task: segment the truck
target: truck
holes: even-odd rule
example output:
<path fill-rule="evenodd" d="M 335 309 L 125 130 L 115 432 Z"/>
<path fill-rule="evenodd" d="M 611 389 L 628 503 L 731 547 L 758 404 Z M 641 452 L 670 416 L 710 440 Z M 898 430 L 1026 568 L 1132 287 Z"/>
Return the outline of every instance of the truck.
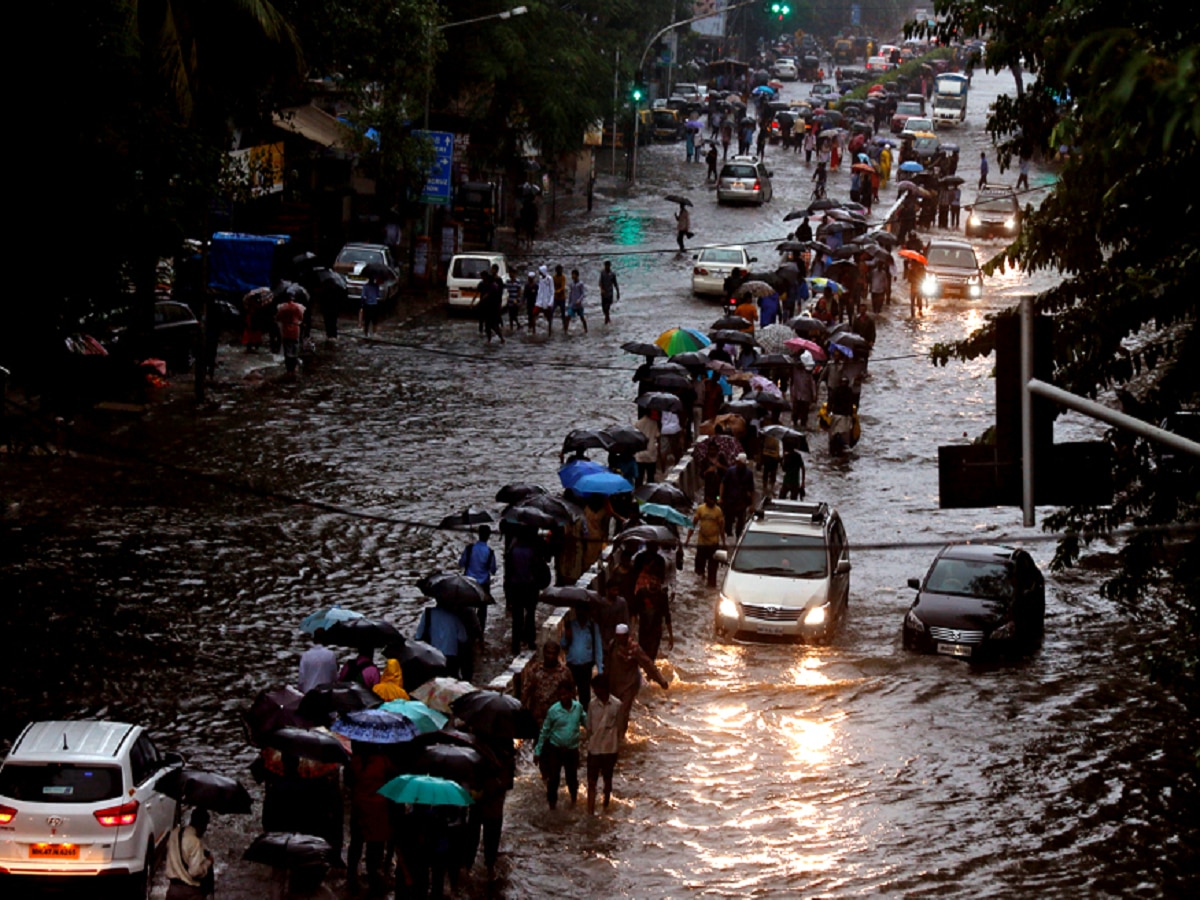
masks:
<path fill-rule="evenodd" d="M 957 125 L 965 120 L 969 81 L 966 75 L 958 73 L 944 73 L 936 76 L 932 95 L 931 116 L 937 126 Z"/>

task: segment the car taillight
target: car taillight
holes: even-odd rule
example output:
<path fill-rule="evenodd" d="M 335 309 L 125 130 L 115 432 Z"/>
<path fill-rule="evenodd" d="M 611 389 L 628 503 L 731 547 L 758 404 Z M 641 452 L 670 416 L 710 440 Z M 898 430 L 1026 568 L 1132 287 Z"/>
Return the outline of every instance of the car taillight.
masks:
<path fill-rule="evenodd" d="M 128 803 L 95 811 L 94 816 L 101 826 L 108 827 L 127 826 L 135 823 L 139 807 L 139 802 L 135 800 Z"/>
<path fill-rule="evenodd" d="M 759 181 L 756 181 L 753 188 L 754 191 L 760 191 L 761 189 L 761 185 Z"/>
<path fill-rule="evenodd" d="M 709 273 L 705 268 L 701 267 L 695 267 L 693 275 L 703 276 L 707 276 Z"/>
<path fill-rule="evenodd" d="M 18 811 L 14 808 L 3 805 L 0 805 L 0 824 L 9 824 L 15 817 Z"/>

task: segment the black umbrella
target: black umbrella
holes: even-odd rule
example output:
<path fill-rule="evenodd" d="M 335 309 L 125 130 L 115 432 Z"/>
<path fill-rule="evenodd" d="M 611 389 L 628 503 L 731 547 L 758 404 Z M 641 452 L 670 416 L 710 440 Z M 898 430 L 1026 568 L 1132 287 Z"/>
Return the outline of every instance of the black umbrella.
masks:
<path fill-rule="evenodd" d="M 458 572 L 444 572 L 427 575 L 417 583 L 418 589 L 425 595 L 437 601 L 438 605 L 452 608 L 475 607 L 487 605 L 488 598 L 482 587 L 474 580 Z"/>
<path fill-rule="evenodd" d="M 389 659 L 397 659 L 401 666 L 405 689 L 410 691 L 434 678 L 446 674 L 447 668 L 446 657 L 442 652 L 428 643 L 408 639 L 401 645 L 390 645 L 384 650 Z"/>
<path fill-rule="evenodd" d="M 889 250 L 893 249 L 898 245 L 899 241 L 896 235 L 886 231 L 873 231 L 868 234 L 882 247 Z"/>
<path fill-rule="evenodd" d="M 787 282 L 774 272 L 751 272 L 746 276 L 745 285 L 753 281 L 761 281 L 765 283 L 776 290 L 781 290 L 786 288 Z"/>
<path fill-rule="evenodd" d="M 811 202 L 808 208 L 810 211 L 819 211 L 838 208 L 841 208 L 843 205 L 842 201 L 831 198 L 822 198 Z"/>
<path fill-rule="evenodd" d="M 816 253 L 824 255 L 829 255 L 833 253 L 833 248 L 823 242 L 814 240 L 806 242 L 807 247 Z"/>
<path fill-rule="evenodd" d="M 326 630 L 326 643 L 334 645 L 357 648 L 378 647 L 401 637 L 400 632 L 390 623 L 383 620 L 362 617 L 336 622 Z"/>
<path fill-rule="evenodd" d="M 641 381 L 643 390 L 656 391 L 664 391 L 673 393 L 694 391 L 694 386 L 690 377 L 669 372 L 651 374 Z"/>
<path fill-rule="evenodd" d="M 803 433 L 782 425 L 774 424 L 761 429 L 763 435 L 778 439 L 785 448 L 809 452 L 807 436 Z"/>
<path fill-rule="evenodd" d="M 628 425 L 610 425 L 603 430 L 608 437 L 611 451 L 619 453 L 635 453 L 645 449 L 648 445 L 648 438 L 640 430 Z"/>
<path fill-rule="evenodd" d="M 237 780 L 221 775 L 194 769 L 183 768 L 173 770 L 157 780 L 156 786 L 159 791 L 183 803 L 223 814 L 246 814 L 252 811 L 252 800 L 246 788 Z"/>
<path fill-rule="evenodd" d="M 526 717 L 522 715 L 525 711 L 519 700 L 509 695 L 487 690 L 480 690 L 463 695 L 452 702 L 451 707 L 453 713 L 477 734 L 502 738 L 515 738 L 529 735 L 532 719 L 525 721 Z"/>
<path fill-rule="evenodd" d="M 777 267 L 776 272 L 779 276 L 785 279 L 789 284 L 789 290 L 793 285 L 798 285 L 802 277 L 800 265 L 794 262 L 786 262 Z"/>
<path fill-rule="evenodd" d="M 537 601 L 553 606 L 569 607 L 573 609 L 586 608 L 591 608 L 600 602 L 600 596 L 598 592 L 574 586 L 552 587 L 542 589 Z"/>
<path fill-rule="evenodd" d="M 521 508 L 538 510 L 552 517 L 557 525 L 566 526 L 582 517 L 582 511 L 579 507 L 560 498 L 551 496 L 547 494 L 534 494 L 515 504 L 510 509 Z"/>
<path fill-rule="evenodd" d="M 305 693 L 299 708 L 300 713 L 313 722 L 326 723 L 335 715 L 379 706 L 384 701 L 365 686 L 354 682 L 334 682 L 314 687 Z M 275 746 L 264 737 L 263 742 L 268 746 Z"/>
<path fill-rule="evenodd" d="M 691 200 L 680 195 L 674 194 L 667 194 L 664 199 L 687 207 L 694 206 Z"/>
<path fill-rule="evenodd" d="M 826 323 L 813 317 L 801 315 L 792 318 L 787 323 L 799 336 L 811 339 L 824 340 L 828 333 Z"/>
<path fill-rule="evenodd" d="M 811 209 L 807 208 L 789 211 L 783 218 L 783 221 L 790 221 L 809 217 L 812 213 Z"/>
<path fill-rule="evenodd" d="M 302 269 L 314 266 L 316 261 L 316 255 L 311 252 L 305 252 L 293 257 L 291 261 L 292 265 L 295 269 Z"/>
<path fill-rule="evenodd" d="M 242 719 L 247 728 L 252 743 L 259 744 L 263 736 L 282 727 L 292 727 L 309 728 L 315 723 L 298 712 L 304 695 L 294 687 L 284 685 L 270 688 L 259 693 L 248 710 L 242 712 Z"/>
<path fill-rule="evenodd" d="M 635 490 L 634 495 L 636 499 L 646 502 L 670 506 L 683 511 L 691 511 L 692 503 L 690 499 L 681 489 L 672 484 L 664 482 L 656 482 L 642 485 Z"/>
<path fill-rule="evenodd" d="M 753 327 L 754 323 L 740 316 L 730 314 L 722 317 L 714 322 L 710 327 L 715 330 L 721 330 L 726 329 L 739 330 Z"/>
<path fill-rule="evenodd" d="M 395 277 L 396 272 L 387 266 L 378 262 L 372 262 L 363 267 L 362 273 L 366 278 L 371 279 L 375 278 L 386 279 Z"/>
<path fill-rule="evenodd" d="M 707 354 L 699 351 L 687 351 L 675 355 L 672 359 L 672 363 L 682 367 L 684 371 L 688 373 L 697 372 L 707 368 L 709 360 Z"/>
<path fill-rule="evenodd" d="M 797 358 L 780 353 L 769 353 L 758 358 L 755 362 L 755 367 L 760 369 L 779 368 L 791 368 L 798 364 Z"/>
<path fill-rule="evenodd" d="M 548 493 L 544 487 L 532 483 L 517 482 L 504 485 L 496 494 L 495 501 L 509 504 L 518 503 L 522 500 L 534 495 Z"/>
<path fill-rule="evenodd" d="M 740 415 L 748 420 L 756 418 L 761 411 L 757 404 L 751 400 L 740 400 L 728 401 L 724 403 L 721 409 L 721 414 L 735 414 Z"/>
<path fill-rule="evenodd" d="M 479 790 L 495 773 L 494 768 L 480 751 L 472 747 L 447 744 L 434 744 L 424 748 L 409 764 L 413 773 L 429 775 L 454 781 L 465 788 Z"/>
<path fill-rule="evenodd" d="M 955 176 L 944 176 L 939 179 L 938 184 L 944 186 L 956 186 L 964 183 L 965 179 L 959 176 L 953 175 Z"/>
<path fill-rule="evenodd" d="M 562 453 L 565 454 L 583 450 L 594 449 L 608 450 L 609 446 L 607 439 L 602 432 L 590 429 L 574 429 L 567 434 L 562 445 Z"/>
<path fill-rule="evenodd" d="M 751 395 L 751 399 L 759 406 L 766 409 L 785 411 L 791 409 L 791 404 L 789 400 L 781 394 L 768 391 L 758 391 Z"/>
<path fill-rule="evenodd" d="M 489 511 L 467 507 L 459 512 L 445 517 L 441 521 L 438 527 L 446 529 L 465 529 L 469 530 L 481 524 L 488 524 L 493 522 L 494 518 Z"/>
<path fill-rule="evenodd" d="M 777 252 L 800 252 L 807 249 L 807 243 L 799 241 L 789 240 L 781 243 L 776 246 Z"/>
<path fill-rule="evenodd" d="M 631 381 L 641 381 L 660 373 L 672 373 L 685 376 L 689 374 L 686 364 L 678 362 L 678 357 L 684 354 L 679 354 L 668 362 L 659 360 L 642 364 L 636 369 Z"/>
<path fill-rule="evenodd" d="M 757 343 L 753 335 L 747 332 L 737 331 L 730 329 L 721 329 L 709 333 L 709 337 L 717 344 L 733 344 L 743 346 L 755 346 Z"/>
<path fill-rule="evenodd" d="M 668 355 L 665 350 L 655 344 L 635 341 L 630 341 L 621 345 L 621 349 L 632 355 L 638 355 L 651 359 L 657 357 L 665 357 Z"/>
<path fill-rule="evenodd" d="M 283 728 L 268 735 L 264 742 L 265 746 L 272 747 L 285 754 L 291 754 L 301 758 L 326 763 L 344 764 L 349 762 L 351 756 L 338 738 L 329 732 L 292 728 Z"/>
<path fill-rule="evenodd" d="M 837 332 L 830 337 L 830 342 L 835 342 L 856 350 L 868 348 L 869 343 L 866 339 L 856 333 L 846 331 L 841 332 Z"/>
<path fill-rule="evenodd" d="M 300 869 L 328 865 L 331 847 L 324 839 L 311 835 L 275 832 L 262 834 L 254 840 L 244 852 L 242 859 L 283 869 Z"/>
<path fill-rule="evenodd" d="M 501 530 L 508 531 L 507 526 L 519 526 L 542 530 L 548 530 L 559 527 L 563 524 L 556 516 L 534 507 L 512 506 L 503 513 L 501 519 Z"/>
<path fill-rule="evenodd" d="M 640 408 L 652 410 L 670 411 L 680 415 L 683 411 L 683 406 L 681 400 L 673 394 L 662 392 L 648 392 L 640 395 L 637 399 L 637 404 Z"/>

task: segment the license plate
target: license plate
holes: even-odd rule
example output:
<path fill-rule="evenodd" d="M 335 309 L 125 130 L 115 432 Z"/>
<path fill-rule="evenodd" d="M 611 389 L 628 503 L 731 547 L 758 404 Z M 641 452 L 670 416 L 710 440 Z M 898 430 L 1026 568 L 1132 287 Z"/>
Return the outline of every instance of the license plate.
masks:
<path fill-rule="evenodd" d="M 29 855 L 31 859 L 67 859 L 78 860 L 80 856 L 80 846 L 73 844 L 48 844 L 43 843 L 29 845 Z"/>
<path fill-rule="evenodd" d="M 761 634 L 776 635 L 782 635 L 784 631 L 783 627 L 778 625 L 760 624 L 756 626 L 757 632 Z"/>
<path fill-rule="evenodd" d="M 940 654 L 949 655 L 957 657 L 969 657 L 972 653 L 972 647 L 969 645 L 950 643 L 937 643 L 937 652 Z"/>
<path fill-rule="evenodd" d="M 732 186 L 734 190 L 744 190 L 745 186 L 743 182 L 734 182 Z"/>

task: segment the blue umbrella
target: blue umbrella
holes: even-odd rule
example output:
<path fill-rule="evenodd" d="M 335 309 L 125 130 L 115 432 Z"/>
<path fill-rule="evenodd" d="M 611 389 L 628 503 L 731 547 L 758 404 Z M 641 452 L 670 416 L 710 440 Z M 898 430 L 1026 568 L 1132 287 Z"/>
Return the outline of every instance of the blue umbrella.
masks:
<path fill-rule="evenodd" d="M 925 171 L 924 166 L 914 160 L 910 160 L 900 164 L 898 171 L 914 173 L 920 173 Z"/>
<path fill-rule="evenodd" d="M 336 604 L 326 609 L 313 613 L 303 619 L 300 625 L 300 630 L 311 634 L 322 629 L 327 629 L 337 622 L 343 622 L 363 617 L 361 613 L 342 608 Z"/>
<path fill-rule="evenodd" d="M 469 792 L 460 785 L 451 780 L 425 775 L 404 774 L 396 777 L 379 789 L 378 793 L 391 801 L 399 803 L 438 806 L 469 806 L 473 802 Z"/>
<path fill-rule="evenodd" d="M 853 350 L 849 347 L 843 344 L 832 342 L 829 344 L 830 350 L 836 350 L 842 353 L 851 359 L 854 357 Z"/>
<path fill-rule="evenodd" d="M 409 741 L 416 737 L 421 731 L 410 719 L 376 708 L 349 713 L 341 717 L 331 726 L 330 730 L 356 741 L 377 744 L 394 744 Z"/>
<path fill-rule="evenodd" d="M 669 523 L 687 527 L 693 523 L 690 517 L 667 505 L 652 503 L 642 503 L 640 509 L 643 516 L 659 518 Z"/>
<path fill-rule="evenodd" d="M 630 492 L 634 491 L 634 486 L 623 477 L 613 472 L 604 471 L 585 475 L 577 480 L 571 487 L 572 491 L 580 495 L 593 494 L 610 495 Z"/>
<path fill-rule="evenodd" d="M 573 460 L 560 468 L 558 474 L 563 488 L 573 488 L 580 479 L 588 475 L 604 473 L 608 471 L 606 467 L 598 463 L 587 460 Z"/>
<path fill-rule="evenodd" d="M 751 94 L 757 95 L 768 94 L 773 96 L 777 93 L 774 89 L 766 85 L 760 85 L 753 90 Z"/>

